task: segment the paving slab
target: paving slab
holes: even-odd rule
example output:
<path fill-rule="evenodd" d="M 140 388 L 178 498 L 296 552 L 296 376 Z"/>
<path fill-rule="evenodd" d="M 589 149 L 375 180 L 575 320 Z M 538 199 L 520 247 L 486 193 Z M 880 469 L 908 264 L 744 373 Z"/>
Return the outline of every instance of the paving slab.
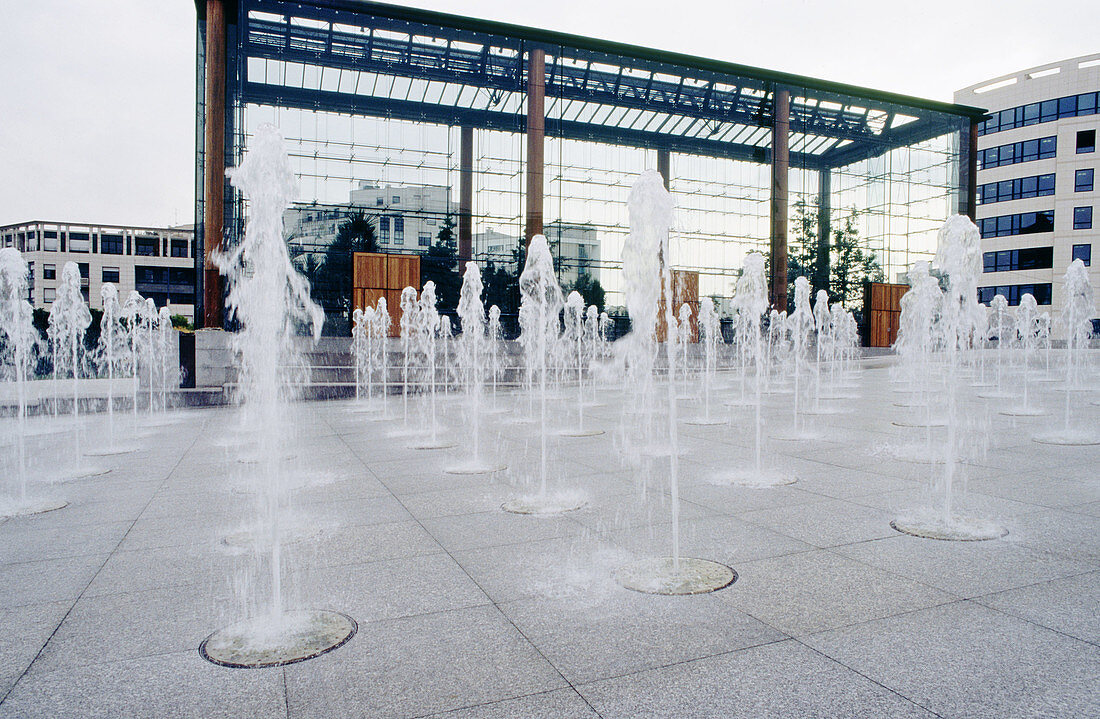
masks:
<path fill-rule="evenodd" d="M 606 719 L 624 719 L 670 717 L 693 719 L 785 719 L 792 717 L 813 717 L 823 719 L 878 719 L 885 717 L 928 719 L 936 715 L 859 674 L 792 640 L 774 643 L 578 686 L 577 690 Z"/>
<path fill-rule="evenodd" d="M 959 602 L 814 635 L 806 639 L 806 643 L 844 665 L 942 716 L 963 718 L 999 716 L 1024 717 L 1073 717 L 1096 716 L 1100 711 L 1100 648 L 972 602 Z"/>

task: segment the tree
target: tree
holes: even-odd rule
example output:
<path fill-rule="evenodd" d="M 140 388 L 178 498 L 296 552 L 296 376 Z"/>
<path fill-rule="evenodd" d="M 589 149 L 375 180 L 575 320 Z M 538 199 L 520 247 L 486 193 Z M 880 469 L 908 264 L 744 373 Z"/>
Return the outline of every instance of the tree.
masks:
<path fill-rule="evenodd" d="M 312 271 L 310 255 L 306 255 L 303 269 L 312 282 L 314 290 L 313 294 L 325 310 L 327 316 L 341 318 L 349 334 L 350 330 L 353 278 L 353 252 L 377 252 L 377 243 L 373 221 L 360 211 L 349 216 L 338 228 L 335 240 L 326 248 L 321 264 Z"/>
<path fill-rule="evenodd" d="M 817 206 L 810 206 L 801 199 L 795 203 L 794 225 L 791 240 L 788 246 L 788 283 L 792 284 L 797 277 L 806 276 L 811 282 L 813 296 L 821 289 L 827 290 L 831 302 L 839 302 L 848 309 L 860 309 L 863 284 L 868 281 L 883 281 L 883 271 L 874 252 L 862 248 L 857 223 L 859 212 L 853 208 L 843 218 L 833 217 L 831 223 L 830 242 L 827 248 L 820 246 L 818 229 L 819 213 Z M 793 293 L 788 294 L 788 311 L 793 310 Z"/>
<path fill-rule="evenodd" d="M 587 272 L 579 275 L 577 279 L 570 288 L 566 290 L 567 295 L 569 291 L 577 291 L 584 299 L 586 305 L 595 305 L 600 312 L 604 311 L 605 301 L 605 291 L 599 281 L 594 279 Z"/>
<path fill-rule="evenodd" d="M 832 229 L 833 241 L 830 251 L 832 256 L 831 269 L 828 288 L 831 302 L 840 302 L 846 309 L 857 309 L 862 306 L 863 286 L 865 282 L 881 282 L 884 278 L 884 273 L 873 251 L 865 250 L 860 246 L 858 229 L 855 224 L 858 213 L 853 209 L 843 220 L 843 226 Z"/>
<path fill-rule="evenodd" d="M 507 335 L 514 335 L 517 330 L 518 315 L 520 302 L 519 277 L 525 262 L 526 255 L 524 246 L 520 244 L 517 248 L 513 249 L 511 261 L 500 263 L 489 260 L 482 274 L 485 291 L 485 306 L 498 305 Z"/>
<path fill-rule="evenodd" d="M 421 257 L 420 270 L 421 287 L 428 281 L 433 281 L 436 287 L 437 305 L 441 312 L 453 313 L 457 307 L 462 279 L 459 273 L 456 243 L 454 233 L 455 223 L 453 217 L 447 216 L 444 220 L 435 241 Z"/>

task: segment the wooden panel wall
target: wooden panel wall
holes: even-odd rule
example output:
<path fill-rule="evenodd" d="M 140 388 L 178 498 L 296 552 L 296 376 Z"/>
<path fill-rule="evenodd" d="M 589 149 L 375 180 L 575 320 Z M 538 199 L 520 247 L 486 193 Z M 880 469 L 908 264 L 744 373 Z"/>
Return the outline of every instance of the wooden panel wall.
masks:
<path fill-rule="evenodd" d="M 691 342 L 697 342 L 699 337 L 698 322 L 698 315 L 700 303 L 699 296 L 699 272 L 683 270 L 672 270 L 673 300 L 675 311 L 678 317 L 680 308 L 684 303 L 691 307 L 692 313 L 690 322 L 691 330 Z M 665 315 L 664 297 L 663 292 L 659 301 L 658 314 L 657 339 L 660 343 L 665 341 L 667 334 Z"/>
<path fill-rule="evenodd" d="M 865 287 L 864 307 L 868 325 L 868 347 L 890 347 L 896 341 L 900 320 L 900 300 L 908 289 L 908 285 L 881 283 L 868 283 Z"/>
<path fill-rule="evenodd" d="M 411 286 L 420 291 L 420 255 L 402 255 L 383 253 L 353 253 L 353 308 L 375 307 L 380 296 L 386 298 L 387 310 L 391 319 L 390 336 L 395 337 L 400 335 L 400 295 L 404 287 Z"/>

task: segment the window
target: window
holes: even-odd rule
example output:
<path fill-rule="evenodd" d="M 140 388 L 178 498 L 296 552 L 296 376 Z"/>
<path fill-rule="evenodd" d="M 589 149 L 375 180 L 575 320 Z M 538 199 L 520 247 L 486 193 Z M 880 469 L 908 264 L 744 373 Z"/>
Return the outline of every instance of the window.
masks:
<path fill-rule="evenodd" d="M 1022 270 L 1048 269 L 1053 267 L 1053 247 L 1036 247 L 1013 250 L 1006 250 L 983 253 L 983 271 L 987 273 Z"/>
<path fill-rule="evenodd" d="M 1043 159 L 1056 157 L 1057 140 L 1056 136 L 1051 136 L 1007 144 L 985 149 L 978 152 L 978 159 L 979 169 L 987 169 Z"/>
<path fill-rule="evenodd" d="M 135 254 L 139 256 L 159 256 L 159 242 L 157 237 L 135 237 Z"/>
<path fill-rule="evenodd" d="M 1075 192 L 1081 192 L 1092 191 L 1094 186 L 1094 168 L 1088 168 L 1075 171 Z"/>
<path fill-rule="evenodd" d="M 998 237 L 1054 231 L 1054 210 L 1046 211 L 1032 212 L 979 219 L 978 224 L 982 238 Z"/>
<path fill-rule="evenodd" d="M 388 243 L 390 234 L 390 218 L 387 216 L 381 216 L 379 219 L 379 238 L 382 243 Z"/>
<path fill-rule="evenodd" d="M 394 244 L 403 244 L 404 232 L 404 218 L 401 216 L 393 216 L 393 226 Z"/>
<path fill-rule="evenodd" d="M 58 233 L 55 231 L 43 231 L 43 248 L 48 251 L 58 251 L 59 247 Z"/>
<path fill-rule="evenodd" d="M 384 198 L 380 196 L 376 198 L 376 206 L 383 206 L 384 204 Z"/>
<path fill-rule="evenodd" d="M 983 287 L 978 288 L 978 300 L 984 304 L 989 304 L 996 295 L 1000 295 L 1005 298 L 1009 306 L 1018 306 L 1023 295 L 1030 294 L 1034 297 L 1038 305 L 1051 305 L 1052 287 L 1051 283 L 1038 283 L 1036 284 L 1006 285 Z"/>
<path fill-rule="evenodd" d="M 1063 118 L 1087 116 L 1097 114 L 1097 92 L 1087 92 L 1006 109 L 996 113 L 978 126 L 978 134 L 983 135 L 1057 120 Z"/>
<path fill-rule="evenodd" d="M 1092 229 L 1092 206 L 1074 207 L 1073 224 L 1073 230 Z"/>
<path fill-rule="evenodd" d="M 1072 260 L 1080 259 L 1086 267 L 1091 265 L 1091 244 L 1079 244 L 1072 247 Z"/>
<path fill-rule="evenodd" d="M 74 252 L 89 252 L 91 248 L 90 235 L 86 232 L 73 232 L 71 230 L 68 234 L 68 250 Z"/>
<path fill-rule="evenodd" d="M 114 234 L 106 234 L 101 235 L 100 246 L 100 252 L 103 254 L 110 254 L 119 255 L 123 254 L 123 239 L 122 235 Z"/>
<path fill-rule="evenodd" d="M 81 284 L 86 284 L 86 282 L 89 278 L 90 272 L 89 263 L 78 263 L 78 269 L 80 277 L 84 282 Z"/>
<path fill-rule="evenodd" d="M 1096 129 L 1090 130 L 1077 131 L 1076 144 L 1076 153 L 1079 154 L 1091 153 L 1095 151 L 1096 139 Z"/>
<path fill-rule="evenodd" d="M 426 247 L 430 246 L 431 242 L 431 237 L 430 233 L 420 232 L 418 236 L 418 245 L 422 247 Z"/>
<path fill-rule="evenodd" d="M 396 195 L 393 195 L 391 199 L 392 203 L 395 204 L 399 204 L 401 200 L 400 201 L 400 196 Z"/>
<path fill-rule="evenodd" d="M 186 258 L 188 255 L 188 241 L 179 239 L 171 239 L 171 257 Z"/>
<path fill-rule="evenodd" d="M 120 270 L 116 267 L 102 267 L 102 282 L 118 283 L 120 280 Z"/>
<path fill-rule="evenodd" d="M 56 298 L 56 288 L 43 288 L 43 303 L 52 303 Z"/>
<path fill-rule="evenodd" d="M 1053 195 L 1055 191 L 1055 174 L 1048 174 L 1019 178 L 980 185 L 978 189 L 978 204 L 983 204 Z"/>
<path fill-rule="evenodd" d="M 48 280 L 56 279 L 56 264 L 43 264 L 43 279 Z"/>

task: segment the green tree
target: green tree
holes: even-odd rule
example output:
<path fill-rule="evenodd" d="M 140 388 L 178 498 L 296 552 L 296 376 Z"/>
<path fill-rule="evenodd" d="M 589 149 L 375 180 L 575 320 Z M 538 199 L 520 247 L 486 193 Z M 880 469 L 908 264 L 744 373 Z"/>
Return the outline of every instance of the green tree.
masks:
<path fill-rule="evenodd" d="M 353 252 L 377 252 L 377 242 L 373 220 L 360 212 L 351 215 L 339 225 L 335 239 L 326 249 L 319 265 L 314 270 L 311 255 L 306 254 L 301 268 L 313 285 L 313 296 L 324 308 L 327 316 L 337 321 L 334 325 L 350 333 L 353 280 Z"/>
<path fill-rule="evenodd" d="M 525 262 L 525 249 L 522 244 L 512 250 L 512 260 L 500 263 L 489 260 L 482 274 L 485 291 L 484 299 L 486 307 L 497 305 L 500 309 L 506 332 L 510 334 L 515 332 L 520 302 L 519 277 Z"/>
<path fill-rule="evenodd" d="M 600 312 L 604 311 L 605 301 L 605 291 L 599 281 L 592 278 L 588 273 L 581 273 L 572 286 L 566 289 L 566 294 L 572 291 L 577 291 L 584 299 L 586 305 L 595 305 Z"/>
<path fill-rule="evenodd" d="M 457 307 L 462 279 L 459 273 L 456 243 L 454 231 L 455 225 L 453 217 L 449 216 L 444 219 L 435 241 L 421 257 L 420 268 L 421 286 L 429 280 L 435 283 L 439 311 L 453 313 Z"/>
<path fill-rule="evenodd" d="M 845 216 L 841 225 L 833 228 L 832 237 L 829 288 L 830 301 L 839 302 L 847 309 L 862 309 L 863 287 L 865 282 L 883 282 L 884 273 L 874 252 L 861 247 L 858 228 L 856 224 L 858 213 L 853 209 Z"/>
<path fill-rule="evenodd" d="M 831 218 L 830 242 L 826 248 L 819 241 L 819 211 L 817 205 L 809 205 L 801 199 L 794 204 L 793 232 L 788 247 L 788 282 L 790 286 L 798 276 L 810 278 L 813 296 L 821 289 L 828 291 L 830 302 L 839 302 L 848 309 L 860 310 L 863 294 L 863 284 L 868 281 L 883 281 L 883 271 L 874 252 L 866 249 L 862 245 L 857 224 L 859 212 L 854 208 L 841 218 L 835 215 Z M 788 311 L 793 310 L 793 291 L 788 293 Z"/>

